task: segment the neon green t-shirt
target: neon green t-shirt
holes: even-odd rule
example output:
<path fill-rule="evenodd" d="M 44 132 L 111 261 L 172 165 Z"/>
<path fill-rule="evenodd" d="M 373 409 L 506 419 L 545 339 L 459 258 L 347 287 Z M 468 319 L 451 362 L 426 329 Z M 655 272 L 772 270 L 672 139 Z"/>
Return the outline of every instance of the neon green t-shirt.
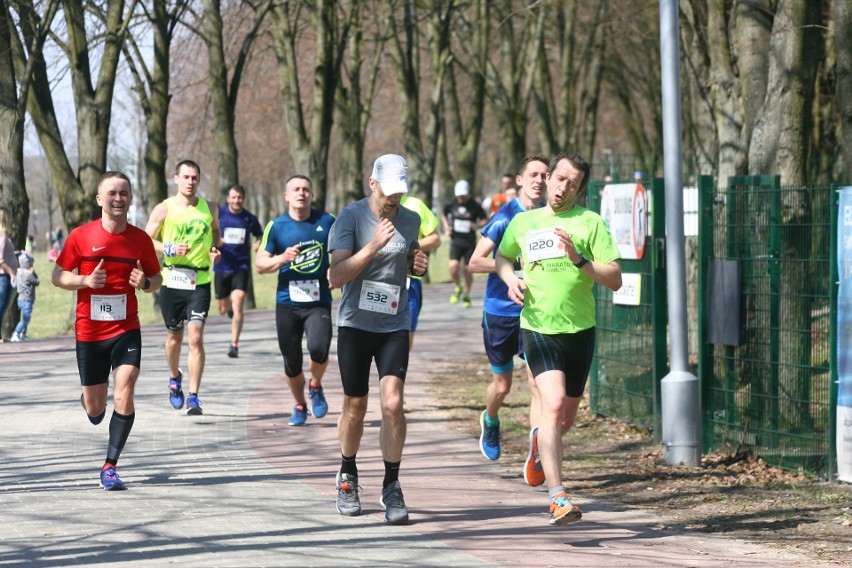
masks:
<path fill-rule="evenodd" d="M 559 242 L 552 230 L 559 225 L 571 236 L 578 253 L 583 253 L 596 262 L 606 264 L 621 258 L 614 240 L 600 215 L 575 205 L 569 212 L 556 216 L 547 207 L 517 214 L 507 228 L 499 247 L 499 252 L 509 258 L 523 257 L 523 271 L 526 288 L 521 316 L 521 328 L 549 335 L 578 332 L 595 326 L 595 302 L 593 292 L 594 281 L 574 265 L 561 249 L 555 245 Z"/>
<path fill-rule="evenodd" d="M 207 199 L 199 198 L 196 207 L 181 207 L 176 204 L 174 196 L 166 200 L 168 211 L 161 230 L 161 241 L 165 243 L 188 244 L 191 248 L 189 254 L 185 256 L 168 257 L 164 259 L 163 277 L 164 282 L 168 281 L 168 266 L 183 266 L 197 269 L 196 278 L 196 285 L 208 284 L 211 280 L 209 252 L 212 246 L 212 215 L 209 209 Z"/>
<path fill-rule="evenodd" d="M 404 194 L 400 202 L 402 206 L 418 214 L 420 218 L 420 225 L 418 235 L 418 240 L 435 232 L 439 225 L 438 219 L 425 202 L 418 198 Z M 409 274 L 409 278 L 421 279 L 422 277 Z"/>

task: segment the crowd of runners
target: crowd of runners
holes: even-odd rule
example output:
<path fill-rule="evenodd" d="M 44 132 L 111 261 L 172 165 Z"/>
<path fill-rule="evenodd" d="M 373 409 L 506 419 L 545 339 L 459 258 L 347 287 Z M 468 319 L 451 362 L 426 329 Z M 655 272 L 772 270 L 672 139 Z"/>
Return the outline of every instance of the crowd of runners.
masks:
<path fill-rule="evenodd" d="M 578 204 L 589 181 L 589 164 L 580 155 L 564 153 L 550 159 L 534 154 L 523 159 L 513 181 L 504 175 L 502 196 L 515 195 L 489 215 L 471 196 L 468 181 L 457 181 L 453 198 L 436 217 L 425 203 L 408 194 L 408 165 L 403 157 L 389 153 L 375 160 L 365 197 L 334 214 L 311 208 L 313 189 L 310 178 L 294 174 L 283 187 L 287 210 L 262 228 L 256 216 L 244 209 L 245 190 L 239 186 L 229 187 L 226 204 L 220 207 L 198 195 L 202 169 L 189 159 L 177 164 L 174 175 L 175 194 L 154 207 L 144 231 L 127 223 L 132 196 L 130 179 L 120 172 L 105 172 L 95 195 L 102 217 L 73 230 L 55 263 L 53 285 L 77 292 L 76 355 L 82 389 L 81 403 L 91 423 L 97 425 L 105 419 L 110 372 L 115 377 L 107 454 L 99 478 L 106 491 L 127 488 L 115 469 L 136 418 L 133 397 L 140 370 L 142 344 L 135 291 L 158 292 L 164 322 L 169 404 L 191 416 L 203 414 L 200 393 L 205 362 L 204 331 L 214 292 L 219 313 L 232 319 L 228 356 L 238 360 L 246 292 L 251 278 L 251 251 L 255 251 L 254 268 L 261 274 L 277 274 L 275 323 L 284 370 L 294 403 L 288 424 L 295 427 L 325 416 L 330 409 L 322 385 L 333 337 L 332 288 L 341 290 L 336 320 L 337 354 L 343 394 L 337 426 L 341 456 L 336 479 L 338 512 L 345 516 L 361 515 L 357 455 L 363 434 L 373 365 L 377 368 L 381 424 L 379 440 L 384 467 L 381 500 L 387 523 L 402 524 L 410 519 L 399 477 L 406 437 L 404 386 L 423 296 L 421 279 L 427 272 L 430 252 L 441 246 L 440 225 L 450 241 L 449 270 L 455 286 L 449 302 L 469 308 L 474 273 L 487 273 L 482 320 L 484 348 L 493 374 L 480 420 L 480 450 L 489 461 L 501 457 L 499 409 L 511 388 L 516 355 L 526 370 L 531 391 L 529 451 L 523 477 L 530 486 L 547 485 L 551 525 L 562 525 L 581 519 L 580 509 L 572 504 L 562 483 L 562 437 L 574 421 L 594 353 L 595 321 L 593 287 L 596 283 L 617 291 L 621 284 L 618 250 L 601 217 Z M 184 337 L 187 341 L 186 378 L 180 364 Z M 305 373 L 303 338 L 310 358 Z"/>

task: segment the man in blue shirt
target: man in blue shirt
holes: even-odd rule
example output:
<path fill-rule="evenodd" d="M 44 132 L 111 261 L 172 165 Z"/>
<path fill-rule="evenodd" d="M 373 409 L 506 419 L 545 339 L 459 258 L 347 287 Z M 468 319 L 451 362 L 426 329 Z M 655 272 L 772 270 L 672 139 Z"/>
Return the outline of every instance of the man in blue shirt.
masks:
<path fill-rule="evenodd" d="M 307 406 L 304 389 L 306 381 L 303 369 L 302 337 L 307 335 L 307 346 L 310 356 L 310 384 L 311 414 L 316 418 L 323 418 L 328 409 L 321 382 L 327 366 L 332 335 L 332 322 L 330 312 L 332 301 L 327 274 L 329 266 L 328 237 L 335 218 L 330 214 L 311 208 L 312 182 L 305 176 L 295 175 L 285 182 L 284 198 L 288 205 L 288 211 L 270 222 L 265 229 L 261 247 L 256 256 L 255 265 L 260 273 L 278 272 L 278 283 L 276 297 L 276 324 L 279 347 L 284 360 L 285 372 L 295 403 L 288 425 L 299 426 L 305 424 L 307 417 Z"/>
<path fill-rule="evenodd" d="M 245 191 L 243 187 L 236 185 L 228 189 L 227 204 L 219 207 L 220 239 L 218 247 L 221 252 L 221 261 L 214 265 L 214 281 L 215 295 L 220 315 L 228 314 L 232 319 L 231 341 L 228 354 L 230 358 L 238 358 L 239 339 L 243 325 L 243 308 L 246 291 L 250 280 L 250 238 L 251 234 L 258 240 L 264 232 L 256 216 L 244 209 Z M 254 250 L 257 251 L 259 241 L 255 240 Z"/>
<path fill-rule="evenodd" d="M 511 390 L 515 355 L 523 356 L 523 347 L 520 340 L 520 317 L 521 307 L 509 298 L 507 286 L 496 274 L 494 255 L 512 218 L 518 214 L 540 206 L 548 168 L 547 158 L 539 155 L 531 155 L 523 158 L 516 179 L 519 189 L 517 198 L 507 203 L 494 214 L 489 222 L 481 231 L 482 236 L 472 256 L 469 266 L 469 272 L 488 273 L 484 303 L 482 326 L 485 349 L 494 376 L 486 392 L 486 408 L 480 416 L 481 435 L 479 448 L 488 459 L 497 460 L 501 454 L 498 410 Z M 538 421 L 538 390 L 527 368 L 532 398 L 530 412 L 530 423 L 534 433 Z M 543 481 L 536 473 L 541 471 L 540 466 L 528 475 L 525 470 L 525 478 L 530 485 L 540 485 Z M 535 463 L 534 449 L 532 459 L 534 469 Z"/>

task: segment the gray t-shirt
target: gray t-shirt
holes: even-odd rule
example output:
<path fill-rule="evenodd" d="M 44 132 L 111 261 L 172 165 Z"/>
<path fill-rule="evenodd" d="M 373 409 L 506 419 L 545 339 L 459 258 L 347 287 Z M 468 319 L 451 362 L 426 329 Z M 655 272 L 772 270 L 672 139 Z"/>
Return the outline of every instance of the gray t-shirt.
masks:
<path fill-rule="evenodd" d="M 395 232 L 389 243 L 377 254 L 357 277 L 343 287 L 337 320 L 338 326 L 355 328 L 372 332 L 384 333 L 410 329 L 410 323 L 406 283 L 409 265 L 408 254 L 419 246 L 417 241 L 420 219 L 416 213 L 400 206 L 396 217 L 392 220 Z M 331 229 L 329 239 L 329 251 L 350 250 L 355 254 L 372 240 L 379 218 L 370 210 L 368 197 L 343 208 Z"/>

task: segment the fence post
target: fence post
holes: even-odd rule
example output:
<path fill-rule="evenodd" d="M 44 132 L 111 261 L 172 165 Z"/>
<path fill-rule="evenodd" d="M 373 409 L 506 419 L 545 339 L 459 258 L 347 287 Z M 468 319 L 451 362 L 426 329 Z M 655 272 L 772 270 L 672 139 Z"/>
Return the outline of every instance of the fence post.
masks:
<path fill-rule="evenodd" d="M 839 185 L 831 185 L 830 209 L 830 252 L 829 313 L 834 315 L 830 317 L 829 328 L 829 380 L 830 384 L 829 409 L 828 450 L 828 480 L 836 481 L 838 477 L 837 448 L 837 413 L 838 391 L 838 341 L 837 336 L 838 292 L 839 278 L 838 255 L 839 246 L 838 239 L 838 225 Z"/>
<path fill-rule="evenodd" d="M 654 344 L 652 362 L 653 366 L 654 404 L 654 443 L 662 442 L 661 381 L 666 375 L 668 368 L 667 335 L 668 310 L 667 305 L 667 279 L 665 262 L 666 258 L 665 244 L 666 240 L 665 197 L 665 184 L 663 179 L 655 178 L 651 182 L 652 215 L 651 219 L 654 242 L 653 253 L 653 264 L 651 268 L 652 300 L 652 320 Z"/>
<path fill-rule="evenodd" d="M 702 403 L 702 446 L 707 452 L 712 446 L 713 438 L 712 434 L 713 424 L 710 400 L 710 386 L 713 377 L 712 362 L 709 351 L 710 347 L 706 343 L 706 324 L 708 316 L 706 302 L 706 278 L 708 263 L 714 252 L 715 229 L 714 214 L 715 185 L 713 176 L 700 176 L 698 182 L 699 201 L 698 258 L 698 319 L 698 374 Z"/>

